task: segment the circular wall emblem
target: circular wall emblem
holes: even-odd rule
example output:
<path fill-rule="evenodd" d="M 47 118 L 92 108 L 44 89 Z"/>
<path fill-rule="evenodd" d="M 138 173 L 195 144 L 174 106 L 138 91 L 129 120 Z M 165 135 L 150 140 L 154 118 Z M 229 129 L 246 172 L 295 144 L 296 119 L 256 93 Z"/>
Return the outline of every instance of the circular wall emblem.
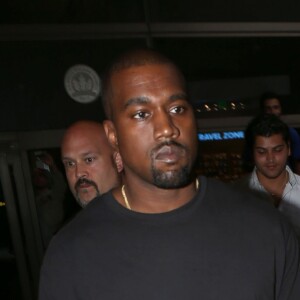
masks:
<path fill-rule="evenodd" d="M 101 84 L 100 79 L 97 73 L 90 67 L 86 65 L 74 65 L 66 72 L 64 80 L 65 88 L 68 94 L 71 98 L 77 102 L 82 103 L 88 103 L 92 102 L 96 100 L 100 93 L 101 88 Z"/>

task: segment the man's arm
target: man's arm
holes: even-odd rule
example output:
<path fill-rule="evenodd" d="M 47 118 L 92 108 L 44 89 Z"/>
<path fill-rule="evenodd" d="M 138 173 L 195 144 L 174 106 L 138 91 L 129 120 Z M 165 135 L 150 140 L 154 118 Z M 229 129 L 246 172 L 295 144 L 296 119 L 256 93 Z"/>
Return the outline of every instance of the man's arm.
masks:
<path fill-rule="evenodd" d="M 279 293 L 275 293 L 279 296 L 275 299 L 286 300 L 300 300 L 300 250 L 299 241 L 296 236 L 293 230 L 289 226 L 287 233 L 286 243 L 285 248 L 285 260 L 283 268 L 283 273 L 282 282 L 277 286 L 280 287 Z"/>
<path fill-rule="evenodd" d="M 73 275 L 71 260 L 70 255 L 65 255 L 64 249 L 55 244 L 56 247 L 50 247 L 54 244 L 52 242 L 48 249 L 44 258 L 43 263 L 41 270 L 40 276 L 39 291 L 39 300 L 52 300 L 71 299 L 75 299 L 76 297 L 72 288 L 72 283 Z"/>

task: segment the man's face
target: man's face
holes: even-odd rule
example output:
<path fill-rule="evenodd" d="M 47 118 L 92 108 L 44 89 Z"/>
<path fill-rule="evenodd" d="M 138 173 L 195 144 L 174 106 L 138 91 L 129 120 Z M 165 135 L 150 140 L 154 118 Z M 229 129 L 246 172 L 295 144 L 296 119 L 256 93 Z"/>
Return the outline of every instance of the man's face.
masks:
<path fill-rule="evenodd" d="M 106 192 L 117 185 L 118 181 L 118 175 L 113 160 L 112 150 L 107 141 L 104 131 L 100 131 L 86 130 L 83 131 L 77 130 L 69 133 L 65 138 L 62 145 L 62 159 L 65 167 L 66 175 L 70 189 L 79 204 L 84 207 L 93 199 L 97 196 Z"/>
<path fill-rule="evenodd" d="M 275 134 L 269 137 L 260 136 L 256 136 L 255 140 L 254 149 L 254 160 L 257 170 L 257 174 L 259 178 L 261 176 L 270 179 L 274 179 L 281 175 L 285 170 L 288 157 L 290 154 L 290 149 L 284 140 L 281 134 Z"/>
<path fill-rule="evenodd" d="M 274 98 L 270 99 L 265 100 L 264 105 L 264 112 L 268 114 L 274 114 L 272 115 L 280 116 L 282 112 L 281 104 L 280 103 L 278 99 Z"/>
<path fill-rule="evenodd" d="M 156 64 L 132 67 L 115 73 L 111 78 L 113 119 L 114 125 L 113 138 L 109 135 L 111 141 L 119 148 L 123 161 L 126 178 L 134 177 L 155 185 L 161 188 L 171 188 L 183 186 L 189 181 L 191 172 L 197 153 L 197 133 L 195 119 L 192 108 L 188 101 L 182 79 L 173 66 Z"/>

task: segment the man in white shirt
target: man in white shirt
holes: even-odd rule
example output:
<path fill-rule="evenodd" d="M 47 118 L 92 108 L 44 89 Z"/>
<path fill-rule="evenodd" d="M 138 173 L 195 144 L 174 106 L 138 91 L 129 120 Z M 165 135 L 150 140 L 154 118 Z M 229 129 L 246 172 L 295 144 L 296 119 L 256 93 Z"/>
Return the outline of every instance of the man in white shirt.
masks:
<path fill-rule="evenodd" d="M 246 139 L 247 145 L 252 151 L 253 160 L 255 167 L 251 174 L 246 177 L 246 182 L 249 188 L 261 193 L 264 197 L 271 201 L 275 207 L 287 217 L 294 227 L 298 236 L 300 236 L 300 176 L 293 173 L 287 164 L 288 158 L 291 152 L 290 147 L 290 138 L 288 126 L 275 115 L 260 115 L 251 121 L 246 131 Z"/>
<path fill-rule="evenodd" d="M 291 154 L 288 160 L 288 164 L 291 168 L 296 174 L 300 175 L 300 137 L 296 129 L 292 127 L 289 127 L 290 141 Z M 276 94 L 271 92 L 266 92 L 261 96 L 260 100 L 260 104 L 261 110 L 263 113 L 276 115 L 276 116 L 280 118 L 282 114 L 282 105 L 280 97 Z"/>

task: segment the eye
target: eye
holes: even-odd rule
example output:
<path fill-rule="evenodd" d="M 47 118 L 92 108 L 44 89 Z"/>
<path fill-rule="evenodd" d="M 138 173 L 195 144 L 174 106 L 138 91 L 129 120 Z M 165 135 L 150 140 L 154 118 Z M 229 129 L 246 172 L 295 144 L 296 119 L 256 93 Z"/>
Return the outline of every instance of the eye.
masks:
<path fill-rule="evenodd" d="M 273 150 L 276 152 L 281 152 L 283 149 L 283 147 L 279 146 L 281 147 L 277 147 Z"/>
<path fill-rule="evenodd" d="M 92 163 L 95 159 L 95 157 L 87 157 L 86 159 L 85 157 L 85 162 L 88 164 Z"/>
<path fill-rule="evenodd" d="M 172 113 L 177 114 L 181 114 L 186 110 L 185 107 L 181 106 L 175 106 L 177 107 L 173 107 L 170 111 Z"/>
<path fill-rule="evenodd" d="M 146 112 L 140 111 L 136 113 L 133 115 L 134 120 L 135 119 L 137 119 L 142 120 L 147 118 L 150 114 Z"/>
<path fill-rule="evenodd" d="M 74 167 L 75 166 L 75 162 L 71 161 L 65 161 L 63 162 L 65 169 L 70 169 Z"/>
<path fill-rule="evenodd" d="M 267 152 L 263 149 L 257 149 L 256 152 L 261 155 L 265 154 Z"/>

